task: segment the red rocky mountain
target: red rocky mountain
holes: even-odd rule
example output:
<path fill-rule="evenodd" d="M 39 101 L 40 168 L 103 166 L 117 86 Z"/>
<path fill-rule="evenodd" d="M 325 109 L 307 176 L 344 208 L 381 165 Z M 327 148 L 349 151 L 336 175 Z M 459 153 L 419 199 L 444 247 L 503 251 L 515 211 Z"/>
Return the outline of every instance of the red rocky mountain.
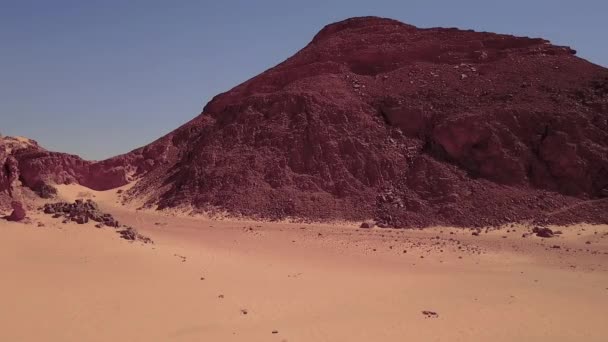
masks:
<path fill-rule="evenodd" d="M 57 182 L 75 182 L 100 190 L 122 185 L 132 178 L 140 179 L 128 195 L 146 198 L 148 205 L 163 208 L 188 205 L 201 210 L 225 210 L 233 214 L 269 218 L 298 217 L 317 220 L 374 218 L 389 226 L 424 226 L 436 224 L 478 226 L 532 219 L 561 223 L 585 221 L 608 223 L 608 184 L 608 70 L 577 57 L 571 48 L 553 45 L 542 39 L 442 28 L 421 29 L 390 19 L 368 17 L 350 19 L 324 27 L 306 47 L 281 64 L 220 95 L 207 104 L 199 116 L 162 139 L 134 152 L 98 163 L 85 162 L 76 157 L 32 150 L 17 157 L 22 180 L 29 186 L 44 178 Z"/>

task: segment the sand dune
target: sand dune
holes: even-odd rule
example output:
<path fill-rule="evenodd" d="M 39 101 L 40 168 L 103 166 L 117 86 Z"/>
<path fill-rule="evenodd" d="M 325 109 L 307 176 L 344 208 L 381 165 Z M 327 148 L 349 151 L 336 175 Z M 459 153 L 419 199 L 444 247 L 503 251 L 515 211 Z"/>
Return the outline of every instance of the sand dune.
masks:
<path fill-rule="evenodd" d="M 444 228 L 423 230 L 359 229 L 352 226 L 220 221 L 139 211 L 118 205 L 117 191 L 95 192 L 76 187 L 60 187 L 61 196 L 68 199 L 89 195 L 121 221 L 134 227 L 156 240 L 154 245 L 126 242 L 109 228 L 98 229 L 91 225 L 64 224 L 40 213 L 32 212 L 30 224 L 0 222 L 0 269 L 4 272 L 0 284 L 0 341 L 443 341 L 605 341 L 608 334 L 606 323 L 608 301 L 608 226 L 576 226 L 564 228 L 562 237 L 544 240 L 536 237 L 522 238 L 524 227 L 511 227 L 474 236 L 468 230 Z M 422 311 L 436 312 L 439 317 L 427 317 Z"/>

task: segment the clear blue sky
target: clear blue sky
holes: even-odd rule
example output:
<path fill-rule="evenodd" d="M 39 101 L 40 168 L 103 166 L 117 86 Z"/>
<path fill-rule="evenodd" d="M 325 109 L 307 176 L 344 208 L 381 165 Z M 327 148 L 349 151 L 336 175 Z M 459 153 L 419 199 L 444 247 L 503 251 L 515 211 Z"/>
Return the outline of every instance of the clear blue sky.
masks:
<path fill-rule="evenodd" d="M 353 16 L 372 15 L 389 17 L 422 27 L 445 26 L 547 38 L 557 44 L 571 46 L 579 51 L 579 55 L 601 65 L 608 66 L 608 0 L 504 0 L 500 1 L 470 0 L 383 1 L 379 0 L 301 1 L 242 1 L 72 0 L 0 0 L 0 132 L 6 135 L 23 135 L 37 140 L 49 149 L 79 154 L 88 159 L 99 159 L 125 152 L 150 142 L 199 114 L 206 102 L 215 95 L 227 90 L 287 58 L 308 43 L 316 32 L 326 24 Z"/>

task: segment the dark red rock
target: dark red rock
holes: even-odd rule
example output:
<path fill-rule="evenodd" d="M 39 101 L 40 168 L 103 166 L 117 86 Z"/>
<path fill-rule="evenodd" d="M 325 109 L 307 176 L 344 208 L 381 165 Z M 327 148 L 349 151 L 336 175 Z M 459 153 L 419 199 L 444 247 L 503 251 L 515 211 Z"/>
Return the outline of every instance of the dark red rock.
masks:
<path fill-rule="evenodd" d="M 439 316 L 439 314 L 435 312 L 426 310 L 421 312 L 427 318 L 438 318 Z"/>
<path fill-rule="evenodd" d="M 74 221 L 79 224 L 85 224 L 89 222 L 89 218 L 86 216 L 77 216 Z"/>
<path fill-rule="evenodd" d="M 12 213 L 8 216 L 5 218 L 9 221 L 14 221 L 16 222 L 24 220 L 26 217 L 26 211 L 22 203 L 21 202 L 13 201 L 11 204 L 12 209 Z"/>
<path fill-rule="evenodd" d="M 534 233 L 538 236 L 544 238 L 551 238 L 555 235 L 551 229 L 543 227 L 536 227 L 533 229 L 533 233 Z"/>

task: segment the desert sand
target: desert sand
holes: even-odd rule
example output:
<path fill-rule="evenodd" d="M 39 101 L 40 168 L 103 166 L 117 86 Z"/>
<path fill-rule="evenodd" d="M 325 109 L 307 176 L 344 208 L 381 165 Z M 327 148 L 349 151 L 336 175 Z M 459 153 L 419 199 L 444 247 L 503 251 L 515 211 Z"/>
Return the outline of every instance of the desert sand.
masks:
<path fill-rule="evenodd" d="M 131 225 L 155 241 L 153 245 L 124 241 L 110 228 L 97 229 L 93 224 L 68 224 L 31 210 L 29 223 L 0 222 L 0 306 L 0 341 L 378 341 L 607 341 L 608 329 L 608 226 L 579 225 L 559 228 L 564 233 L 556 238 L 522 237 L 525 227 L 511 226 L 473 236 L 470 230 L 444 227 L 421 230 L 361 229 L 351 224 L 311 224 L 220 220 L 176 214 L 151 212 L 121 205 L 116 190 L 97 192 L 76 186 L 59 186 L 60 196 L 66 200 L 89 196 L 124 223 Z M 423 311 L 434 311 L 438 316 L 423 315 Z"/>

